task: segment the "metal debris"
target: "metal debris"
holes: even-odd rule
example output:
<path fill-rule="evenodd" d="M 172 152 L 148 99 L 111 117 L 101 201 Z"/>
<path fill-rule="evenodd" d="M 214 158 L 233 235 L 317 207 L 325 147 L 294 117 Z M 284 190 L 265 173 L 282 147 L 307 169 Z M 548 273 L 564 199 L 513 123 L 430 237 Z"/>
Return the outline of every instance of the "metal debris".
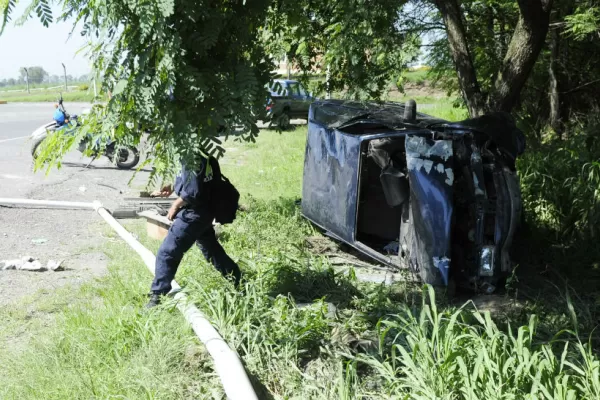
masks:
<path fill-rule="evenodd" d="M 446 271 L 449 269 L 450 263 L 450 259 L 446 257 L 441 257 L 443 258 L 437 257 L 433 257 L 433 265 L 441 271 Z"/>
<path fill-rule="evenodd" d="M 451 186 L 453 185 L 454 178 L 454 174 L 452 169 L 450 168 L 444 169 L 447 176 L 447 178 L 445 181 L 445 183 Z"/>

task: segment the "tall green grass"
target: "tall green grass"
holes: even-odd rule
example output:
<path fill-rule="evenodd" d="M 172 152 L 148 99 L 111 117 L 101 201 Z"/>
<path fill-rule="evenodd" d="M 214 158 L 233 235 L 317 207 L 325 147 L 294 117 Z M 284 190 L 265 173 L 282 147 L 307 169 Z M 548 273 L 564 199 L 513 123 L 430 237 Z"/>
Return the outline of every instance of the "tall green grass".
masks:
<path fill-rule="evenodd" d="M 468 303 L 458 310 L 441 310 L 436 306 L 434 293 L 430 287 L 428 297 L 418 312 L 405 307 L 402 313 L 382 320 L 378 323 L 379 343 L 379 355 L 355 356 L 355 365 L 362 363 L 371 367 L 380 377 L 382 384 L 374 395 L 385 398 L 438 399 L 544 399 L 548 400 L 565 399 L 600 399 L 600 362 L 590 346 L 578 340 L 573 332 L 559 332 L 550 342 L 541 342 L 536 336 L 537 318 L 532 314 L 528 325 L 500 330 L 487 312 L 468 311 Z"/>
<path fill-rule="evenodd" d="M 234 349 L 240 354 L 261 398 L 284 399 L 593 399 L 600 398 L 599 359 L 585 339 L 576 337 L 577 321 L 572 319 L 571 330 L 540 335 L 536 316 L 527 316 L 528 323 L 515 326 L 510 316 L 500 325 L 487 313 L 477 311 L 470 302 L 459 308 L 435 298 L 433 290 L 403 283 L 390 287 L 357 282 L 354 275 L 334 271 L 326 258 L 311 252 L 305 244 L 306 237 L 320 234 L 301 216 L 296 200 L 301 194 L 301 179 L 306 127 L 290 133 L 262 132 L 256 144 L 225 143 L 230 153 L 222 165 L 225 174 L 242 190 L 247 208 L 233 224 L 223 227 L 220 239 L 229 254 L 241 265 L 244 275 L 244 293 L 235 290 L 193 249 L 185 255 L 176 279 Z M 118 240 L 105 247 L 112 259 L 110 275 L 71 294 L 57 293 L 69 300 L 55 310 L 55 322 L 40 329 L 24 350 L 0 352 L 0 399 L 81 399 L 98 398 L 155 399 L 224 398 L 209 359 L 176 309 L 172 300 L 150 311 L 141 310 L 151 279 L 138 257 Z M 8 343 L 24 313 L 14 311 L 4 317 L 12 328 L 0 335 L 0 342 Z M 147 247 L 156 252 L 160 242 L 146 238 L 140 221 L 127 227 L 137 233 Z"/>

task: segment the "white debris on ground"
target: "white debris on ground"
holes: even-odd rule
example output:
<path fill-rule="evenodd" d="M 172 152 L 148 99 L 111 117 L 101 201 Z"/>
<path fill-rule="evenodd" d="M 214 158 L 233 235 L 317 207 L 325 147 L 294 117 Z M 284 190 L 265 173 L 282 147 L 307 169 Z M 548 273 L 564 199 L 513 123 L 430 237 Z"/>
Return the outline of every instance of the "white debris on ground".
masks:
<path fill-rule="evenodd" d="M 47 268 L 55 272 L 64 271 L 64 267 L 60 264 L 62 264 L 62 261 L 58 261 L 50 260 L 47 265 Z"/>
<path fill-rule="evenodd" d="M 65 269 L 62 265 L 62 261 L 56 261 L 52 260 L 48 261 L 46 266 L 42 265 L 41 261 L 29 256 L 25 256 L 20 259 L 6 260 L 0 260 L 0 271 L 13 270 L 19 270 L 33 272 L 44 272 L 50 270 L 56 272 L 64 271 Z"/>

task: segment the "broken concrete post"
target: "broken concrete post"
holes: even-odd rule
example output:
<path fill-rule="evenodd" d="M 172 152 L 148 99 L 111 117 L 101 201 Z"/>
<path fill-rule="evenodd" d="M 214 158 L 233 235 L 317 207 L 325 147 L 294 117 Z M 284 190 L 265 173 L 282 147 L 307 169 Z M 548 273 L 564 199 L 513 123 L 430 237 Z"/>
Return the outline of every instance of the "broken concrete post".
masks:
<path fill-rule="evenodd" d="M 0 269 L 3 270 L 11 270 L 20 269 L 24 262 L 20 259 L 16 259 L 14 260 L 8 260 L 0 261 Z"/>
<path fill-rule="evenodd" d="M 47 269 L 55 272 L 64 271 L 64 267 L 62 266 L 62 262 L 64 261 L 56 261 L 50 260 L 47 265 Z"/>
<path fill-rule="evenodd" d="M 33 272 L 43 272 L 47 270 L 46 267 L 42 266 L 42 265 L 39 260 L 35 260 L 33 261 L 27 262 L 22 265 L 19 269 L 21 270 Z"/>

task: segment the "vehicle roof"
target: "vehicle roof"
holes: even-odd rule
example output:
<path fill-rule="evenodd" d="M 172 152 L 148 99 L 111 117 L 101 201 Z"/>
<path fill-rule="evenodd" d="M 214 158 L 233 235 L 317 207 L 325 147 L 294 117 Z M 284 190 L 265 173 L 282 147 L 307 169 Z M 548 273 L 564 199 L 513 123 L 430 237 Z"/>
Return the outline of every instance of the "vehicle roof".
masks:
<path fill-rule="evenodd" d="M 284 79 L 275 79 L 272 81 L 276 82 L 285 83 L 297 83 L 300 82 L 296 80 Z"/>

